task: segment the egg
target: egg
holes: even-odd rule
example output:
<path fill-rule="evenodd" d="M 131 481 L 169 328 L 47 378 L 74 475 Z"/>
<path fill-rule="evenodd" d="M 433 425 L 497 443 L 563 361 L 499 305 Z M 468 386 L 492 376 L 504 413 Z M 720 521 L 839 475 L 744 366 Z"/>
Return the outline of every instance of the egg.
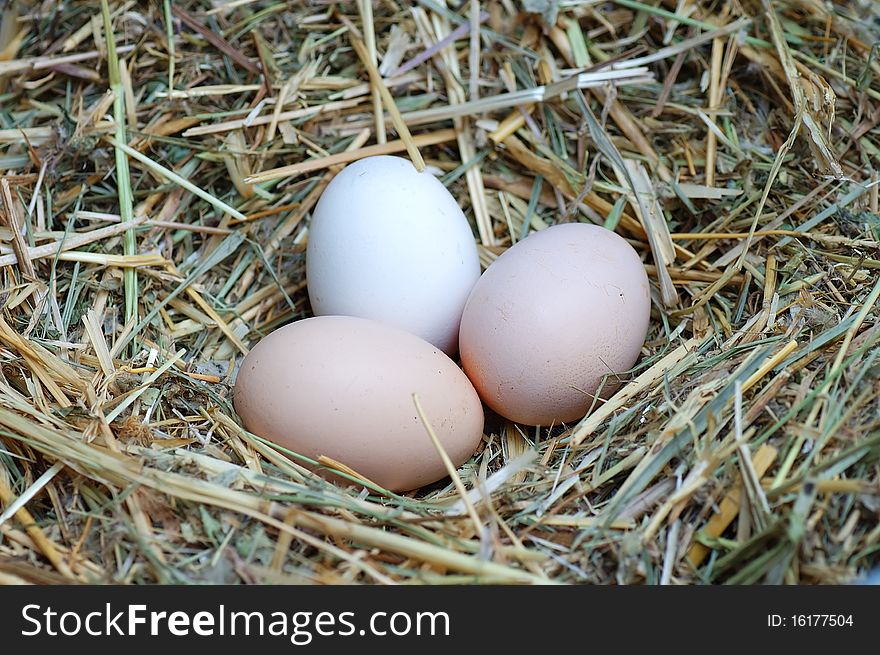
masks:
<path fill-rule="evenodd" d="M 417 394 L 425 415 L 450 459 L 456 467 L 470 459 L 481 441 L 484 417 L 481 402 L 470 381 L 453 361 L 436 347 L 403 330 L 363 318 L 342 316 L 327 316 L 304 319 L 281 327 L 261 340 L 242 361 L 235 382 L 233 404 L 246 429 L 297 453 L 316 460 L 323 455 L 336 460 L 383 487 L 395 491 L 411 490 L 444 478 L 448 473 L 417 411 L 412 394 Z"/>
<path fill-rule="evenodd" d="M 508 249 L 487 269 L 470 294 L 463 314 L 460 331 L 460 350 L 463 367 L 485 404 L 507 419 L 530 425 L 547 425 L 572 421 L 586 415 L 597 394 L 606 399 L 618 385 L 619 375 L 635 365 L 650 324 L 650 289 L 645 269 L 637 253 L 622 237 L 602 227 L 572 223 L 553 226 L 531 235 Z"/>
<path fill-rule="evenodd" d="M 332 180 L 317 203 L 310 223 L 306 259 L 308 293 L 315 315 L 350 315 L 381 321 L 415 334 L 451 355 L 456 351 L 461 314 L 468 296 L 480 274 L 478 254 L 472 231 L 456 201 L 439 180 L 427 172 L 418 172 L 408 160 L 391 156 L 376 156 L 362 159 L 348 166 Z"/>

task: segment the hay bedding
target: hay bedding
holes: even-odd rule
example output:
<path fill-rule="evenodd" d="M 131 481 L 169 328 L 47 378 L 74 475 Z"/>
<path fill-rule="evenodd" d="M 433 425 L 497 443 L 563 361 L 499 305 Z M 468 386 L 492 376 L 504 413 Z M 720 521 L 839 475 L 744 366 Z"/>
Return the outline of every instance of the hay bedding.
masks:
<path fill-rule="evenodd" d="M 872 2 L 760 1 L 466 2 L 111 2 L 103 18 L 95 2 L 4 2 L 0 32 L 0 191 L 3 293 L 0 326 L 0 581 L 11 582 L 463 583 L 468 582 L 829 583 L 855 580 L 876 565 L 880 548 L 880 414 L 878 410 L 878 133 L 880 81 L 877 5 Z M 309 314 L 302 261 L 310 210 L 339 165 L 370 152 L 408 152 L 438 172 L 470 217 L 485 266 L 528 229 L 573 219 L 604 224 L 629 239 L 644 257 L 654 291 L 653 328 L 630 382 L 581 424 L 529 430 L 490 416 L 481 450 L 458 472 L 469 492 L 465 500 L 448 480 L 403 497 L 322 482 L 277 448 L 241 430 L 229 401 L 235 363 L 264 333 Z M 398 111 L 381 111 L 390 94 Z"/>

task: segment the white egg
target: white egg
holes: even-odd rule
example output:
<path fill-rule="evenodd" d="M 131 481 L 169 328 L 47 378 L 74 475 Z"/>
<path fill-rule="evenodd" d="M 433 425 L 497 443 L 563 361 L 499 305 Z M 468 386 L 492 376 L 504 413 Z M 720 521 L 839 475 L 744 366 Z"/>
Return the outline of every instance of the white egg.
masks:
<path fill-rule="evenodd" d="M 461 315 L 469 294 L 480 275 L 478 253 L 471 228 L 456 201 L 439 180 L 427 172 L 419 173 L 409 160 L 390 156 L 364 158 L 348 166 L 333 179 L 318 202 L 311 220 L 307 250 L 307 280 L 312 309 L 316 315 L 348 315 L 371 319 L 401 328 L 422 338 L 448 353 L 456 352 Z"/>

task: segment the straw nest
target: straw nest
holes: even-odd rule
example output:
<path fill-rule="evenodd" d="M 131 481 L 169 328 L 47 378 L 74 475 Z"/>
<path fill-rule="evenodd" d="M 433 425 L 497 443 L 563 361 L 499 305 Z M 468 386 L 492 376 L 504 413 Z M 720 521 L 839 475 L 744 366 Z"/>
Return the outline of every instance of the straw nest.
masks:
<path fill-rule="evenodd" d="M 751 0 L 730 3 L 693 0 L 278 2 L 255 0 L 119 2 L 4 2 L 0 32 L 0 225 L 3 308 L 0 323 L 0 580 L 7 582 L 488 583 L 829 583 L 855 580 L 876 565 L 880 551 L 880 371 L 878 174 L 880 95 L 877 4 L 871 1 Z M 598 222 L 626 237 L 643 256 L 654 293 L 652 331 L 627 384 L 580 423 L 533 430 L 491 418 L 479 451 L 457 472 L 466 495 L 448 480 L 403 497 L 358 484 L 334 486 L 308 473 L 295 457 L 243 430 L 230 404 L 231 382 L 243 354 L 271 329 L 309 315 L 303 262 L 311 209 L 330 179 L 345 163 L 369 154 L 393 152 L 423 160 L 446 184 L 469 215 L 485 266 L 525 230 L 565 221 Z"/>

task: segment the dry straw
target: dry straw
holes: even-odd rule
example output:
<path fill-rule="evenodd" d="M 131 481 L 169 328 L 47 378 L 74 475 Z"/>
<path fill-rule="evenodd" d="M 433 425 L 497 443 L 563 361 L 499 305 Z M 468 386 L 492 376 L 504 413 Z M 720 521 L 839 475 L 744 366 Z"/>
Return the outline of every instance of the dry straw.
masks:
<path fill-rule="evenodd" d="M 555 25 L 516 2 L 162 2 L 102 1 L 99 17 L 89 3 L 18 0 L 0 8 L 0 265 L 3 277 L 0 349 L 0 583 L 92 582 L 169 583 L 831 583 L 855 580 L 880 563 L 880 390 L 878 130 L 880 83 L 876 4 L 848 0 L 829 7 L 800 0 L 752 3 L 748 16 L 737 3 L 618 0 L 559 3 Z M 265 333 L 309 314 L 303 265 L 310 215 L 324 188 L 345 164 L 375 154 L 399 154 L 439 175 L 472 220 L 484 266 L 530 231 L 563 221 L 596 222 L 625 236 L 643 258 L 654 296 L 651 331 L 636 369 L 612 374 L 592 414 L 576 424 L 534 428 L 489 418 L 480 451 L 444 481 L 404 496 L 382 489 L 336 460 L 311 461 L 244 431 L 230 403 L 236 364 Z M 309 470 L 323 464 L 352 485 L 331 484 Z M 437 420 L 418 409 L 430 439 Z"/>

